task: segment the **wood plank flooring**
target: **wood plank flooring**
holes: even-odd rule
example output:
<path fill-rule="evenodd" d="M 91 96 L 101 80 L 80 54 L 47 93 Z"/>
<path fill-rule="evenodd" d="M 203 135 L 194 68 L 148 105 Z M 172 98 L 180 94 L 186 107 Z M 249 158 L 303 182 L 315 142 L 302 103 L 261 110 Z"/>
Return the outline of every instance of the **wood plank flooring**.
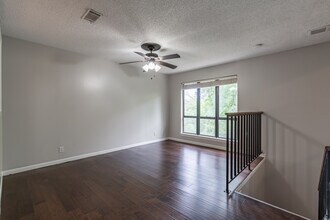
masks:
<path fill-rule="evenodd" d="M 4 177 L 1 216 L 1 220 L 30 219 L 52 220 L 57 219 L 112 219 L 199 219 L 299 219 L 295 216 L 234 193 L 232 197 L 228 197 L 224 191 L 225 187 L 225 152 L 169 141 L 165 141 L 98 156 Z M 249 171 L 244 171 L 240 176 L 240 181 L 247 175 Z"/>

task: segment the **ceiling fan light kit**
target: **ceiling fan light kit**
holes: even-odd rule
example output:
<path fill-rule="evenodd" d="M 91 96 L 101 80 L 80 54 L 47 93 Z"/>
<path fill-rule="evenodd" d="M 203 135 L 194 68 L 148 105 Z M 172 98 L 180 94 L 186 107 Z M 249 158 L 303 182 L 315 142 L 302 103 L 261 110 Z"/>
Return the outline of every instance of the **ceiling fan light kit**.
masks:
<path fill-rule="evenodd" d="M 133 52 L 140 56 L 141 56 L 146 60 L 142 61 L 135 61 L 120 63 L 121 65 L 124 64 L 136 63 L 143 62 L 147 62 L 146 64 L 142 66 L 142 69 L 146 72 L 153 71 L 157 72 L 161 69 L 161 65 L 171 69 L 176 69 L 177 67 L 178 66 L 162 61 L 164 60 L 180 58 L 180 55 L 176 54 L 172 54 L 164 56 L 159 57 L 158 54 L 154 53 L 154 51 L 158 51 L 161 47 L 159 44 L 153 43 L 145 43 L 141 45 L 141 48 L 149 52 L 149 53 L 144 54 L 140 52 Z"/>
<path fill-rule="evenodd" d="M 161 66 L 156 63 L 152 61 L 150 61 L 150 62 L 146 64 L 142 67 L 145 72 L 148 72 L 150 70 L 155 70 L 153 71 L 158 72 L 161 68 Z"/>

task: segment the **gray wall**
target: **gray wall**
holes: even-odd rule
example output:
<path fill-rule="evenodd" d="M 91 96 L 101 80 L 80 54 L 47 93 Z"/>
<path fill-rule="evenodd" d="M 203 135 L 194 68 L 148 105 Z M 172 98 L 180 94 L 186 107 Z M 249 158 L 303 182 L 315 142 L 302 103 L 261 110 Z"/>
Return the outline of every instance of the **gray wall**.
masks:
<path fill-rule="evenodd" d="M 256 110 L 261 110 L 265 112 L 263 119 L 263 151 L 267 154 L 266 173 L 266 201 L 307 217 L 317 217 L 317 187 L 324 146 L 330 144 L 330 64 L 329 60 L 330 54 L 330 42 L 313 46 L 280 53 L 241 61 L 174 75 L 169 78 L 170 127 L 169 132 L 170 137 L 222 145 L 220 141 L 208 141 L 204 139 L 190 138 L 180 135 L 181 112 L 180 107 L 180 83 L 195 80 L 238 74 L 239 110 L 243 111 Z"/>
<path fill-rule="evenodd" d="M 266 195 L 266 188 L 265 179 L 266 165 L 265 160 L 262 160 L 249 176 L 244 180 L 238 188 L 237 191 L 241 193 L 249 196 L 262 201 L 266 201 L 267 200 Z"/>
<path fill-rule="evenodd" d="M 159 75 L 153 81 L 138 68 L 122 66 L 103 59 L 90 57 L 12 38 L 3 37 L 3 74 L 4 156 L 4 170 L 30 165 L 83 154 L 166 137 L 167 133 L 168 106 L 167 87 L 167 76 Z M 62 144 L 65 148 L 65 153 L 58 153 L 58 148 Z"/>
<path fill-rule="evenodd" d="M 324 145 L 330 145 L 330 86 L 330 43 L 290 51 L 174 75 L 169 77 L 161 75 L 152 81 L 144 74 L 135 68 L 115 64 L 107 60 L 80 55 L 75 53 L 39 45 L 11 38 L 3 37 L 3 64 L 4 166 L 5 170 L 126 145 L 166 137 L 169 117 L 169 136 L 177 138 L 219 145 L 223 142 L 180 136 L 181 111 L 180 106 L 180 82 L 237 74 L 239 81 L 239 110 L 261 110 L 265 112 L 263 119 L 263 151 L 267 154 L 265 166 L 265 201 L 308 217 L 316 217 L 317 205 L 317 186 Z M 65 148 L 65 152 L 60 154 L 56 149 L 62 144 Z"/>

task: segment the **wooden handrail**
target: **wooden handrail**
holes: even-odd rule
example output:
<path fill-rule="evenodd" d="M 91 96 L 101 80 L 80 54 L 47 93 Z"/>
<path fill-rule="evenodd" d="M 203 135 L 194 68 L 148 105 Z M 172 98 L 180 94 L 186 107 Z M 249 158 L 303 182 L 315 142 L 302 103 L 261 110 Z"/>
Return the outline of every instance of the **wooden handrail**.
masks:
<path fill-rule="evenodd" d="M 264 113 L 261 111 L 257 111 L 255 112 L 236 112 L 224 113 L 228 116 L 233 116 L 248 115 L 260 115 Z"/>
<path fill-rule="evenodd" d="M 323 158 L 321 170 L 319 180 L 318 189 L 319 191 L 320 187 L 323 175 L 322 175 L 324 172 L 325 166 L 325 162 L 327 155 L 328 151 L 330 151 L 330 146 L 326 146 L 324 152 L 324 156 Z"/>

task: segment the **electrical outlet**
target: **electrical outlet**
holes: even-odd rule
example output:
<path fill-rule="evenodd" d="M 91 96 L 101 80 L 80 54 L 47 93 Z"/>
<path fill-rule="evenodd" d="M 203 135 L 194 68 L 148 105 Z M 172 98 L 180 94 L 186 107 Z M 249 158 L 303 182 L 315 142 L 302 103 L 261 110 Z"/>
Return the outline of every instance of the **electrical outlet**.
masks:
<path fill-rule="evenodd" d="M 154 136 L 156 136 L 156 132 L 154 132 Z"/>
<path fill-rule="evenodd" d="M 64 151 L 64 146 L 60 146 L 58 149 L 59 154 L 60 153 L 63 153 Z"/>

